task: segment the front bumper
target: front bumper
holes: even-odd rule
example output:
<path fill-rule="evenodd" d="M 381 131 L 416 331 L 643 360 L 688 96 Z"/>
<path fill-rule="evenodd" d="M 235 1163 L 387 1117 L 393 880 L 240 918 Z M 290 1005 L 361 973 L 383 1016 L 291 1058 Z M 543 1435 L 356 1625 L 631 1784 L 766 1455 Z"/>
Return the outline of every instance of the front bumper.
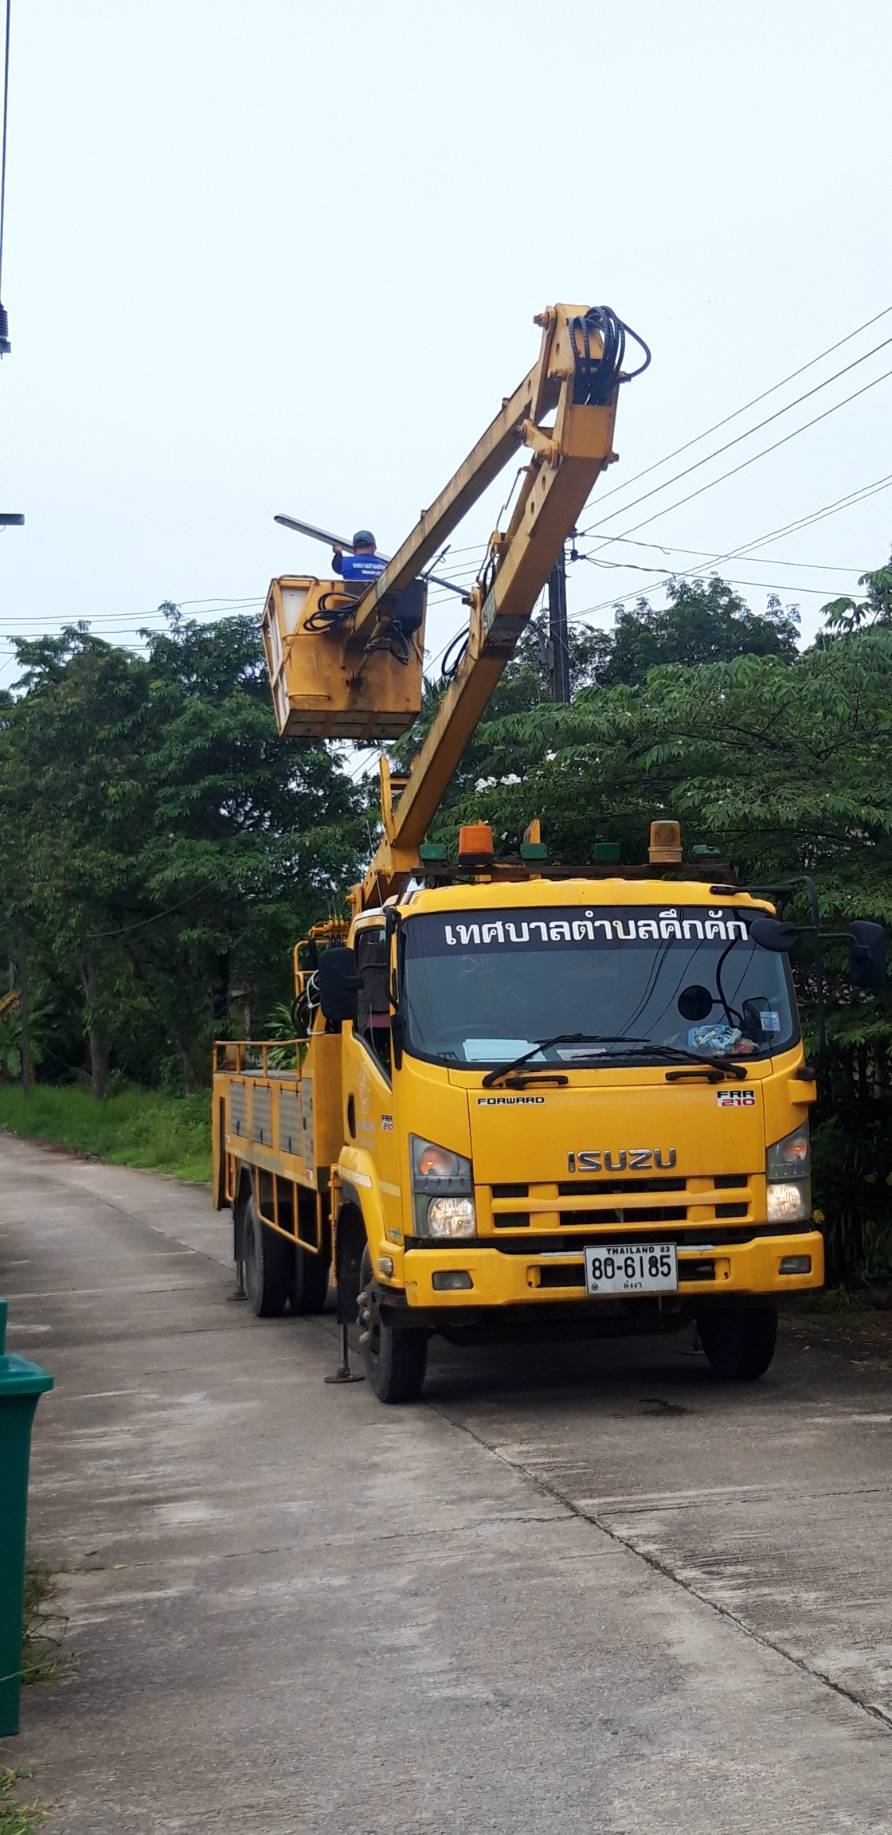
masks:
<path fill-rule="evenodd" d="M 506 1253 L 474 1243 L 464 1247 L 459 1242 L 443 1248 L 408 1249 L 402 1259 L 407 1307 L 454 1311 L 561 1302 L 599 1303 L 585 1290 L 583 1254 L 570 1246 L 558 1255 L 537 1255 L 532 1243 L 528 1254 Z M 679 1243 L 679 1297 L 702 1300 L 733 1295 L 778 1298 L 786 1294 L 822 1287 L 824 1280 L 824 1244 L 818 1230 L 758 1237 L 748 1242 L 689 1252 Z M 433 1286 L 434 1273 L 465 1270 L 473 1282 L 470 1288 L 445 1292 Z M 780 1263 L 786 1256 L 811 1256 L 811 1270 L 808 1274 L 781 1275 Z M 636 1296 L 629 1296 L 625 1303 L 634 1307 Z M 640 1299 L 653 1301 L 653 1296 L 642 1295 Z"/>

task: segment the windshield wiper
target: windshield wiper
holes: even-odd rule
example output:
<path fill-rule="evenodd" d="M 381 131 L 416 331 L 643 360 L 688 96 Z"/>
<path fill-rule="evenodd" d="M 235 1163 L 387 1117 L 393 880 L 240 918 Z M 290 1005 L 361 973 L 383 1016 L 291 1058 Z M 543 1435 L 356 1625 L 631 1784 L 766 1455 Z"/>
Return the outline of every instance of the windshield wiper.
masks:
<path fill-rule="evenodd" d="M 746 1078 L 746 1071 L 742 1063 L 731 1058 L 699 1053 L 686 1048 L 660 1044 L 654 1041 L 645 1041 L 642 1045 L 639 1041 L 639 1049 L 629 1055 L 655 1057 L 663 1061 L 712 1069 L 723 1074 L 732 1076 L 740 1080 Z"/>
<path fill-rule="evenodd" d="M 606 1044 L 626 1041 L 619 1035 L 610 1035 L 575 1033 L 563 1033 L 535 1041 L 532 1047 L 514 1060 L 487 1073 L 483 1079 L 483 1087 L 492 1087 L 501 1077 L 506 1077 L 530 1064 L 539 1052 L 559 1045 Z M 533 1073 L 553 1071 L 556 1067 L 546 1064 L 532 1066 Z M 646 1045 L 649 1041 L 633 1038 L 627 1042 L 638 1045 Z"/>
<path fill-rule="evenodd" d="M 747 1076 L 743 1065 L 730 1059 L 699 1053 L 679 1046 L 665 1045 L 658 1042 L 631 1036 L 575 1033 L 555 1035 L 535 1042 L 531 1049 L 508 1064 L 487 1073 L 483 1079 L 483 1087 L 493 1087 L 501 1078 L 506 1078 L 528 1066 L 527 1075 L 537 1075 L 554 1071 L 555 1066 L 547 1064 L 532 1065 L 531 1061 L 541 1051 L 558 1045 L 605 1044 L 619 1044 L 633 1047 L 628 1055 L 638 1057 L 654 1057 L 667 1062 L 709 1068 L 740 1080 Z"/>

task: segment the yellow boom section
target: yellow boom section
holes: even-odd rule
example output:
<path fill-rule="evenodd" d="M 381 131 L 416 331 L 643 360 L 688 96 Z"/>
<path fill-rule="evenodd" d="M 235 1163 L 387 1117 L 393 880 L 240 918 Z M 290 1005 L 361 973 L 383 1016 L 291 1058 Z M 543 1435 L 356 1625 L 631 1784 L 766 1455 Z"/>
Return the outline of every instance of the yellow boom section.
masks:
<path fill-rule="evenodd" d="M 421 707 L 424 603 L 419 574 L 512 456 L 524 449 L 530 454 L 508 529 L 493 535 L 481 579 L 468 595 L 469 630 L 467 651 L 397 801 L 392 799 L 384 772 L 384 836 L 354 901 L 357 910 L 395 893 L 419 863 L 419 847 L 457 765 L 514 650 L 559 553 L 602 470 L 616 458 L 612 442 L 626 328 L 609 309 L 557 304 L 536 317 L 543 333 L 537 361 L 375 582 L 347 606 L 335 583 L 290 580 L 272 583 L 264 620 L 264 638 L 280 732 L 384 739 L 406 729 Z M 310 588 L 298 609 L 293 592 Z"/>

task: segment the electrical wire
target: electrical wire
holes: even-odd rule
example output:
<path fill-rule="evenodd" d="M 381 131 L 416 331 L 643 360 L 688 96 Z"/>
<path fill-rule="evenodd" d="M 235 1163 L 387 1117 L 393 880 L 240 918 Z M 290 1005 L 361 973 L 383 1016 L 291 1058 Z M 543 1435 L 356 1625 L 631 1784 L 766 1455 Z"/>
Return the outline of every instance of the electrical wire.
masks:
<path fill-rule="evenodd" d="M 791 592 L 812 594 L 825 597 L 830 589 L 826 585 L 817 587 L 786 583 L 734 579 L 726 576 L 725 581 L 727 585 L 760 588 L 776 592 Z M 580 554 L 577 558 L 582 561 L 589 561 L 595 566 L 616 568 L 622 571 L 630 570 L 657 575 L 661 581 L 674 578 L 686 579 L 692 577 L 686 570 L 678 570 L 674 573 L 667 574 L 666 570 L 654 567 L 635 566 L 631 564 L 598 561 L 589 556 Z"/>
<path fill-rule="evenodd" d="M 62 628 L 82 622 L 107 625 L 122 631 L 136 627 L 143 621 L 150 618 L 167 618 L 168 614 L 157 607 L 149 611 L 128 615 L 120 612 L 76 615 L 55 614 L 62 622 L 56 635 L 60 634 Z M 204 615 L 237 616 L 243 607 L 247 609 L 265 602 L 258 595 L 241 599 L 181 601 L 177 603 L 177 611 L 192 605 L 202 608 L 201 612 L 193 613 L 194 618 Z M 7 611 L 3 616 L 15 624 L 17 630 L 20 625 L 40 624 L 41 630 L 47 629 L 45 619 L 30 613 L 19 615 Z"/>
<path fill-rule="evenodd" d="M 622 542 L 635 547 L 647 549 L 668 555 L 673 553 L 689 555 L 710 560 L 715 558 L 712 551 L 699 550 L 672 544 L 616 536 L 611 538 L 611 542 Z M 768 564 L 814 571 L 827 571 L 857 575 L 863 572 L 863 564 L 847 567 L 823 563 L 786 560 L 776 557 L 762 557 Z M 624 563 L 603 561 L 598 565 L 623 567 Z M 592 555 L 581 555 L 571 551 L 570 559 L 584 558 L 591 559 Z"/>
<path fill-rule="evenodd" d="M 775 451 L 864 394 L 892 375 L 891 368 L 859 389 L 783 437 L 694 491 L 659 510 L 622 532 L 625 536 L 632 534 L 668 513 L 691 501 Z M 598 545 L 600 549 L 609 545 L 610 537 Z"/>
<path fill-rule="evenodd" d="M 775 540 L 821 521 L 850 507 L 854 507 L 872 496 L 892 487 L 892 473 L 825 505 L 814 511 L 783 526 L 778 527 L 722 553 L 715 554 L 709 563 L 685 574 L 684 578 L 698 578 L 728 560 L 740 557 L 770 541 Z M 641 596 L 640 589 L 633 589 L 629 592 L 568 614 L 572 618 L 582 618 L 627 602 Z M 664 583 L 678 576 L 668 569 L 664 576 Z"/>
<path fill-rule="evenodd" d="M 814 512 L 808 514 L 738 547 L 717 558 L 721 560 L 732 558 L 761 546 L 766 542 L 798 531 L 842 510 L 860 503 L 890 487 L 892 483 L 892 472 L 869 485 L 847 494 Z"/>
<path fill-rule="evenodd" d="M 890 304 L 811 359 L 747 402 L 681 445 L 605 493 L 599 493 L 598 502 L 603 503 L 608 498 L 629 487 L 723 427 L 829 356 L 886 316 L 892 311 Z"/>
<path fill-rule="evenodd" d="M 607 521 L 626 513 L 718 457 L 787 413 L 892 343 L 891 335 L 875 347 L 761 421 L 697 461 L 609 515 Z M 767 454 L 805 430 L 887 378 L 892 373 L 890 369 L 873 380 L 862 389 L 843 399 L 828 410 L 781 440 L 765 448 L 738 467 L 733 468 L 702 488 L 709 489 L 729 476 Z M 580 532 L 583 536 L 598 532 L 605 524 L 596 522 Z M 640 527 L 646 526 L 646 522 L 640 522 L 627 533 L 633 533 Z M 674 508 L 691 499 L 685 497 L 669 507 Z M 656 516 L 669 512 L 660 510 Z M 648 521 L 657 519 L 651 516 Z"/>

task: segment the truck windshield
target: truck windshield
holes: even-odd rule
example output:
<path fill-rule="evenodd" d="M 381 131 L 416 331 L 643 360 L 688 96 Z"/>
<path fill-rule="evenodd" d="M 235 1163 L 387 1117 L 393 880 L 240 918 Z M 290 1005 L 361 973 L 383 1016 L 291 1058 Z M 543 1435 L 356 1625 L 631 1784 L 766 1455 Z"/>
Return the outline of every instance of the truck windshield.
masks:
<path fill-rule="evenodd" d="M 425 914 L 407 918 L 402 931 L 406 1045 L 411 1054 L 441 1063 L 488 1069 L 513 1060 L 558 1033 L 604 1034 L 603 1042 L 566 1043 L 542 1048 L 529 1061 L 565 1066 L 623 1060 L 625 1037 L 629 1061 L 641 1062 L 643 1040 L 704 1055 L 764 1058 L 788 1048 L 799 1036 L 787 960 L 749 942 L 745 913 L 732 907 L 638 907 L 552 907 Z"/>

